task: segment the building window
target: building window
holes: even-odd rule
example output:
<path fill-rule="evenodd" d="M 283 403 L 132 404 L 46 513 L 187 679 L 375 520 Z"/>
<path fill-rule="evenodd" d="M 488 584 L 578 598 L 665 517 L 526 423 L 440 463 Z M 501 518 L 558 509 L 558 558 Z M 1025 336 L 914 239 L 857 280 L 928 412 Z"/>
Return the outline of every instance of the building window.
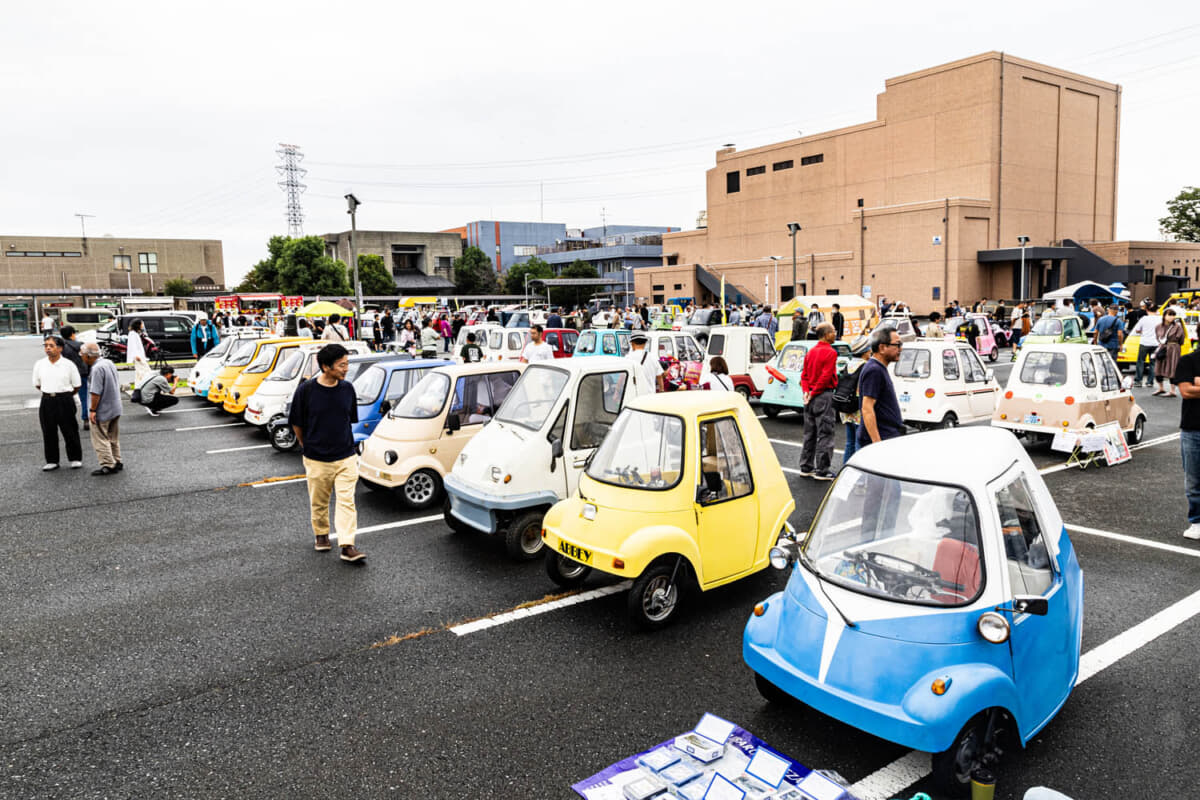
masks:
<path fill-rule="evenodd" d="M 537 255 L 537 245 L 514 245 L 513 250 L 514 256 L 521 257 L 533 256 Z"/>
<path fill-rule="evenodd" d="M 678 255 L 671 255 L 667 257 L 667 265 L 672 266 L 678 265 Z"/>
<path fill-rule="evenodd" d="M 652 296 L 652 303 L 660 305 L 664 304 L 664 295 L 660 294 L 656 294 Z"/>
<path fill-rule="evenodd" d="M 653 285 L 652 288 L 653 291 L 662 291 L 665 289 L 665 285 Z"/>
<path fill-rule="evenodd" d="M 72 252 L 68 251 L 61 254 L 65 257 L 73 257 L 78 258 L 82 257 L 82 253 L 78 251 Z"/>
<path fill-rule="evenodd" d="M 25 255 L 29 257 L 41 257 L 45 254 L 40 251 L 26 251 Z"/>
<path fill-rule="evenodd" d="M 747 168 L 746 172 L 747 176 L 751 176 L 765 174 L 766 168 L 760 165 L 755 167 Z"/>
<path fill-rule="evenodd" d="M 771 169 L 777 172 L 782 169 L 792 169 L 792 161 L 790 158 L 786 161 L 777 161 L 771 165 Z"/>
<path fill-rule="evenodd" d="M 116 270 L 131 271 L 131 256 L 127 255 L 113 255 L 113 269 Z"/>
<path fill-rule="evenodd" d="M 139 263 L 139 272 L 145 274 L 158 273 L 157 253 L 138 253 Z"/>
<path fill-rule="evenodd" d="M 24 257 L 26 252 L 22 251 L 10 251 L 5 252 L 6 257 Z"/>
<path fill-rule="evenodd" d="M 439 256 L 437 259 L 437 268 L 439 272 L 449 273 L 452 268 L 452 259 L 448 256 Z"/>
<path fill-rule="evenodd" d="M 1153 270 L 1149 269 L 1144 270 L 1143 282 L 1147 284 L 1152 284 L 1154 281 L 1154 275 Z"/>
<path fill-rule="evenodd" d="M 737 170 L 731 172 L 727 172 L 727 193 L 736 193 L 740 191 L 740 174 Z"/>
<path fill-rule="evenodd" d="M 678 291 L 683 289 L 682 284 L 677 283 L 673 285 L 673 290 Z"/>
<path fill-rule="evenodd" d="M 821 163 L 823 162 L 823 154 L 817 154 L 815 155 L 802 157 L 801 164 L 803 166 Z"/>
<path fill-rule="evenodd" d="M 1176 268 L 1172 268 L 1172 276 L 1180 276 L 1180 269 Z"/>

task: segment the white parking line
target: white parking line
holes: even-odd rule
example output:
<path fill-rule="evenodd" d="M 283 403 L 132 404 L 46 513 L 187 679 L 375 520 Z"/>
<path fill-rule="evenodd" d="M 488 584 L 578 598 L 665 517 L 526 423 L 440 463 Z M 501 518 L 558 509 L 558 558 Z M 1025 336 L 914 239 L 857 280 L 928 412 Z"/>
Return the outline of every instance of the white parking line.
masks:
<path fill-rule="evenodd" d="M 241 426 L 245 426 L 246 422 L 236 422 L 232 423 L 228 423 L 203 426 L 184 427 L 173 429 L 178 432 L 209 429 L 222 428 Z"/>
<path fill-rule="evenodd" d="M 173 413 L 187 413 L 213 411 L 218 410 L 218 406 L 214 406 L 182 409 L 171 409 L 165 410 L 159 413 L 175 414 Z"/>
<path fill-rule="evenodd" d="M 537 604 L 476 620 L 451 627 L 448 630 L 459 636 L 494 627 L 516 620 L 538 615 L 561 608 L 585 602 L 630 589 L 632 581 L 624 581 L 619 583 L 584 592 L 544 603 Z"/>
<path fill-rule="evenodd" d="M 263 488 L 267 488 L 307 481 L 306 477 L 300 477 L 285 480 L 273 481 L 262 483 L 257 483 L 251 484 L 252 488 L 258 489 Z"/>
<path fill-rule="evenodd" d="M 386 530 L 407 527 L 432 522 L 443 521 L 443 514 L 437 514 L 423 517 L 370 526 L 357 529 L 356 535 L 368 534 Z M 337 539 L 336 534 L 332 534 L 333 538 Z"/>
<path fill-rule="evenodd" d="M 1174 553 L 1196 557 L 1200 557 L 1200 549 L 1196 549 L 1162 543 L 1137 537 L 1102 530 L 1083 526 L 1065 524 L 1064 527 L 1071 531 L 1097 536 L 1139 545 Z"/>
<path fill-rule="evenodd" d="M 1144 441 L 1138 444 L 1129 447 L 1130 451 L 1151 447 L 1175 441 L 1179 439 L 1179 433 L 1177 432 L 1172 434 L 1161 436 L 1154 439 Z M 1039 474 L 1044 475 L 1056 473 L 1071 468 L 1075 466 L 1063 463 L 1044 468 L 1039 470 Z"/>
<path fill-rule="evenodd" d="M 259 445 L 255 445 L 221 449 L 206 451 L 206 454 L 218 454 L 241 451 L 268 448 L 272 446 L 269 444 L 263 444 Z"/>
<path fill-rule="evenodd" d="M 1200 590 L 1190 595 L 1089 651 L 1081 656 L 1076 686 L 1141 648 L 1200 613 Z M 931 766 L 929 754 L 917 751 L 911 752 L 860 780 L 850 787 L 851 793 L 863 800 L 887 800 L 930 774 Z M 1184 549 L 1089 528 L 1067 525 L 1067 529 L 1127 540 L 1137 544 L 1163 549 Z M 1192 551 L 1186 551 L 1191 555 L 1200 555 Z"/>

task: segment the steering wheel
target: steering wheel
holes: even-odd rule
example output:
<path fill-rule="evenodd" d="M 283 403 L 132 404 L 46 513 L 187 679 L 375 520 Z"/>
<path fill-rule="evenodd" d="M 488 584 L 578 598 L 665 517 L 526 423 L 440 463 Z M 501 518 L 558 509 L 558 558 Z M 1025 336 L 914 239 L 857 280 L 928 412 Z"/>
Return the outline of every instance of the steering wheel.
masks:
<path fill-rule="evenodd" d="M 872 567 L 907 577 L 917 577 L 941 581 L 940 573 L 908 560 L 889 554 L 872 551 L 863 554 L 868 564 Z M 894 562 L 896 565 L 888 565 L 888 561 Z"/>

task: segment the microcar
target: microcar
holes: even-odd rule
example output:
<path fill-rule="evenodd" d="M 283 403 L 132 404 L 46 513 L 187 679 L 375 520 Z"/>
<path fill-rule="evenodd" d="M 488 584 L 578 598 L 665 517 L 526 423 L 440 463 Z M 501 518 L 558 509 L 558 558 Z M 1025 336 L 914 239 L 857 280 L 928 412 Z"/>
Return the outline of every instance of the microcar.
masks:
<path fill-rule="evenodd" d="M 1046 315 L 1038 318 L 1031 328 L 1030 333 L 1020 338 L 1013 348 L 1012 360 L 1017 361 L 1020 348 L 1026 345 L 1060 343 L 1074 343 L 1085 344 L 1089 342 L 1089 338 L 1085 332 L 1086 325 L 1081 317 L 1073 313 Z M 1133 352 L 1136 357 L 1137 348 L 1135 343 Z"/>
<path fill-rule="evenodd" d="M 1186 355 L 1192 352 L 1196 345 L 1200 323 L 1200 312 L 1185 310 L 1175 308 L 1184 327 L 1184 340 L 1180 347 L 1180 355 Z M 1129 368 L 1135 367 L 1141 341 L 1141 335 L 1126 335 L 1117 357 L 1118 367 Z"/>
<path fill-rule="evenodd" d="M 765 328 L 738 326 L 719 326 L 711 329 L 707 340 L 706 369 L 713 356 L 721 356 L 725 360 L 736 391 L 742 394 L 748 400 L 752 397 L 759 397 L 767 384 L 768 373 L 766 367 L 776 356 L 773 339 Z M 701 383 L 707 382 L 702 376 Z"/>
<path fill-rule="evenodd" d="M 738 393 L 699 391 L 636 398 L 627 405 L 580 477 L 577 491 L 551 508 L 543 522 L 547 574 L 561 586 L 579 585 L 592 569 L 634 581 L 627 603 L 631 620 L 645 628 L 659 628 L 675 618 L 683 597 L 692 589 L 708 590 L 757 573 L 768 566 L 768 553 L 787 526 L 795 504 L 776 455 L 754 411 Z"/>
<path fill-rule="evenodd" d="M 224 363 L 212 378 L 206 399 L 222 407 L 230 392 L 233 384 L 244 369 L 258 358 L 261 352 L 268 352 L 274 349 L 265 350 L 268 346 L 287 343 L 305 343 L 313 340 L 302 337 L 282 337 L 278 338 L 264 338 L 251 340 L 255 346 L 237 350 L 237 355 Z"/>
<path fill-rule="evenodd" d="M 692 335 L 684 332 L 661 329 L 648 331 L 647 350 L 658 357 L 664 369 L 664 382 L 668 388 L 696 388 L 705 363 L 703 351 Z"/>
<path fill-rule="evenodd" d="M 953 334 L 958 341 L 969 342 L 970 338 L 967 331 L 967 326 L 974 325 L 975 329 L 975 350 L 978 355 L 986 357 L 989 361 L 994 362 L 998 359 L 999 351 L 999 344 L 995 325 L 985 314 L 977 313 L 969 313 L 960 319 L 956 318 L 956 323 L 953 328 L 947 327 L 947 331 Z"/>
<path fill-rule="evenodd" d="M 189 372 L 188 384 L 195 395 L 206 398 L 213 379 L 220 368 L 231 361 L 247 354 L 252 356 L 258 339 L 266 338 L 262 329 L 248 328 L 240 328 L 223 335 L 221 341 L 211 350 L 199 359 Z"/>
<path fill-rule="evenodd" d="M 904 423 L 917 428 L 946 428 L 991 418 L 1001 389 L 991 369 L 985 369 L 976 353 L 967 342 L 951 342 L 935 339 L 922 339 L 903 345 L 899 359 L 889 366 Z"/>
<path fill-rule="evenodd" d="M 619 329 L 588 329 L 580 332 L 573 351 L 573 357 L 578 358 L 596 356 L 626 355 L 630 349 L 630 331 Z"/>
<path fill-rule="evenodd" d="M 1057 432 L 1083 433 L 1092 428 L 1116 421 L 1130 444 L 1141 442 L 1146 416 L 1129 389 L 1132 378 L 1122 379 L 1114 362 L 1105 347 L 1085 344 L 1045 344 L 1023 348 L 993 413 L 991 424 L 1043 443 L 1049 442 Z"/>
<path fill-rule="evenodd" d="M 301 382 L 320 373 L 315 354 L 329 342 L 309 341 L 289 350 L 262 382 L 246 402 L 243 418 L 249 424 L 261 427 L 266 425 L 273 419 L 284 416 L 284 408 Z M 346 380 L 352 380 L 357 371 L 354 366 L 363 362 L 355 359 L 370 355 L 376 360 L 398 357 L 393 354 L 372 354 L 366 342 L 354 340 L 339 343 L 349 352 L 351 365 Z"/>
<path fill-rule="evenodd" d="M 997 429 L 978 427 L 923 433 L 887 440 L 859 450 L 833 483 L 810 528 L 799 543 L 785 539 L 769 554 L 773 565 L 790 571 L 787 587 L 756 605 L 743 634 L 743 657 L 764 697 L 773 703 L 798 700 L 846 724 L 902 746 L 933 753 L 933 777 L 949 794 L 965 796 L 975 767 L 998 760 L 1001 746 L 1027 745 L 1064 705 L 1079 673 L 1084 584 L 1078 561 L 1054 502 L 1034 464 L 1016 439 Z M 913 453 L 965 453 L 969 458 L 914 458 Z"/>
<path fill-rule="evenodd" d="M 443 510 L 447 524 L 457 532 L 472 530 L 503 535 L 508 553 L 516 560 L 537 558 L 542 548 L 541 530 L 543 515 L 553 504 L 573 493 L 589 456 L 600 444 L 625 403 L 636 396 L 654 392 L 640 368 L 629 359 L 612 357 L 558 359 L 529 364 L 488 425 L 466 444 L 444 482 L 449 504 Z"/>
<path fill-rule="evenodd" d="M 804 408 L 803 392 L 801 385 L 804 358 L 809 349 L 815 346 L 817 342 L 810 340 L 794 340 L 785 344 L 773 361 L 766 369 L 768 375 L 765 387 L 760 398 L 761 407 L 768 417 L 774 418 L 782 411 L 790 409 L 800 412 Z M 838 374 L 852 359 L 852 352 L 849 343 L 837 341 L 832 345 L 837 353 L 835 369 Z"/>
<path fill-rule="evenodd" d="M 359 449 L 375 429 L 379 422 L 409 390 L 434 368 L 452 364 L 449 360 L 393 358 L 370 365 L 364 369 L 351 381 L 356 395 L 358 421 L 351 426 L 355 442 Z"/>
<path fill-rule="evenodd" d="M 237 376 L 227 388 L 222 406 L 225 411 L 235 415 L 243 414 L 248 401 L 262 384 L 263 380 L 300 348 L 308 339 L 297 341 L 281 342 L 274 344 L 267 344 L 260 348 L 254 358 Z"/>

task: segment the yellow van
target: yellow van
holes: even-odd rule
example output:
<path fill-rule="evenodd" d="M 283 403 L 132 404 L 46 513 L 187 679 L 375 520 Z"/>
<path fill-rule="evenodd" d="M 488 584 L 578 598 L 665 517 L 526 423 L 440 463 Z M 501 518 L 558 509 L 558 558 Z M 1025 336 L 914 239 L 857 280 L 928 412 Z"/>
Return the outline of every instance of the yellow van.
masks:
<path fill-rule="evenodd" d="M 820 295 L 818 296 L 799 296 L 783 304 L 777 312 L 778 330 L 776 334 L 776 350 L 780 349 L 791 339 L 793 315 L 797 310 L 806 315 L 810 315 L 815 305 L 824 322 L 831 322 L 832 304 L 838 303 L 845 322 L 841 338 L 848 341 L 859 335 L 869 332 L 876 322 L 877 313 L 875 305 L 871 300 L 857 295 Z M 815 325 L 810 324 L 810 334 Z"/>
<path fill-rule="evenodd" d="M 277 345 L 283 343 L 301 343 L 313 341 L 305 337 L 283 337 L 281 338 L 266 338 L 257 341 L 254 348 L 236 356 L 220 368 L 212 379 L 207 397 L 209 401 L 222 406 L 239 374 L 250 364 L 254 362 L 265 345 Z"/>
<path fill-rule="evenodd" d="M 250 361 L 237 375 L 224 392 L 225 396 L 222 407 L 226 411 L 233 414 L 240 414 L 244 412 L 248 400 L 261 384 L 274 370 L 280 364 L 303 343 L 313 342 L 305 336 L 291 341 L 273 340 L 265 340 Z"/>

